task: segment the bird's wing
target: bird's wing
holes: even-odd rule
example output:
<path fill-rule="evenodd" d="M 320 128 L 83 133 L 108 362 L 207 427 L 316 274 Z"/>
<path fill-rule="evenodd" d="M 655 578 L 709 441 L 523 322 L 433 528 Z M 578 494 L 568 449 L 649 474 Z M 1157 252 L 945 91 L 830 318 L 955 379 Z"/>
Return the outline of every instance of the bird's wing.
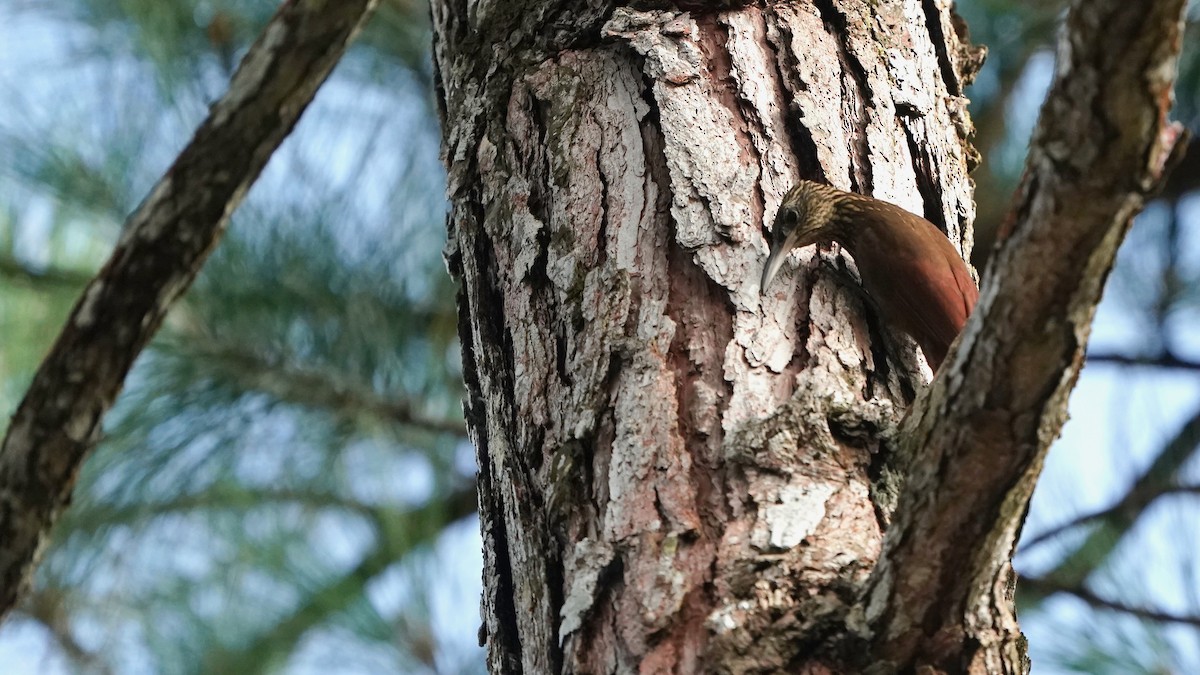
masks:
<path fill-rule="evenodd" d="M 890 232 L 867 237 L 857 242 L 856 261 L 867 292 L 875 297 L 885 319 L 915 338 L 935 369 L 964 325 L 978 297 L 978 291 L 965 266 L 947 238 L 929 223 L 914 216 L 903 224 L 910 229 L 905 237 L 892 237 Z"/>

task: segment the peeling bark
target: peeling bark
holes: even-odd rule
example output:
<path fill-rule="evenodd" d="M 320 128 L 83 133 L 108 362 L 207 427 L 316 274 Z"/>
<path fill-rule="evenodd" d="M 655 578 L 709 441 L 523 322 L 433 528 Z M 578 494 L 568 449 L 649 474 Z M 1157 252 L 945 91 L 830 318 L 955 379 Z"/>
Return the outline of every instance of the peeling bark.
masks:
<path fill-rule="evenodd" d="M 881 633 L 882 655 L 895 664 L 928 663 L 948 672 L 993 673 L 1025 672 L 1024 647 L 1012 605 L 1013 575 L 1009 563 L 1044 456 L 1066 419 L 1067 399 L 1079 373 L 1094 311 L 1118 248 L 1135 214 L 1162 184 L 1175 156 L 1182 151 L 1183 126 L 1168 121 L 1183 26 L 1184 0 L 1160 0 L 1143 4 L 1106 0 L 1074 4 L 1059 46 L 1057 76 L 1041 112 L 1022 184 L 983 283 L 979 304 L 942 373 L 905 421 L 904 444 L 915 458 L 875 579 L 868 617 Z"/>
<path fill-rule="evenodd" d="M 360 28 L 378 0 L 292 0 L 282 5 L 236 71 L 226 95 L 213 105 L 209 117 L 150 194 L 125 223 L 123 235 L 109 260 L 85 289 L 13 417 L 0 453 L 0 619 L 12 609 L 28 581 L 51 526 L 69 501 L 79 468 L 99 437 L 103 416 L 111 407 L 134 360 L 155 333 L 171 304 L 186 290 L 223 233 L 230 217 L 276 148 L 289 133 L 320 86 Z"/>
<path fill-rule="evenodd" d="M 925 634 L 928 623 L 905 612 L 900 573 L 920 575 L 922 537 L 957 537 L 962 531 L 927 528 L 895 542 L 897 527 L 911 528 L 921 498 L 903 480 L 925 439 L 896 425 L 929 375 L 913 343 L 879 323 L 856 287 L 854 262 L 837 248 L 800 252 L 770 295 L 761 297 L 757 282 L 767 250 L 764 234 L 784 192 L 802 176 L 897 203 L 941 226 L 966 257 L 974 212 L 967 170 L 977 161 L 962 90 L 982 61 L 945 0 L 822 0 L 638 10 L 613 2 L 435 2 L 433 6 L 439 97 L 449 172 L 448 267 L 463 282 L 458 301 L 468 398 L 464 407 L 479 461 L 480 513 L 485 549 L 483 617 L 490 669 L 496 673 L 888 672 L 941 665 L 976 649 L 969 630 Z M 938 607 L 965 607 L 969 597 L 1003 597 L 1003 577 L 983 575 L 947 587 Z M 1003 569 L 1009 548 L 972 548 L 966 539 L 951 546 L 964 567 L 986 554 L 986 570 Z M 980 510 L 973 541 L 982 543 L 1000 514 Z M 970 372 L 957 361 L 937 382 L 934 396 Z M 1001 629 L 1005 641 L 1018 635 L 1015 622 Z"/>

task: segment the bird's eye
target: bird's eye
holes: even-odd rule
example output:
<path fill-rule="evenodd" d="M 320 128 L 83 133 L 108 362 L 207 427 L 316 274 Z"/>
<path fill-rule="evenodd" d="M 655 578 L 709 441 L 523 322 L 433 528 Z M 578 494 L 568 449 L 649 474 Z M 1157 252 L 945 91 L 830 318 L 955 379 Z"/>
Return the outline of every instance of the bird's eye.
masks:
<path fill-rule="evenodd" d="M 798 221 L 798 215 L 796 211 L 790 208 L 786 208 L 780 213 L 779 222 L 780 225 L 783 229 L 788 230 L 794 228 Z"/>

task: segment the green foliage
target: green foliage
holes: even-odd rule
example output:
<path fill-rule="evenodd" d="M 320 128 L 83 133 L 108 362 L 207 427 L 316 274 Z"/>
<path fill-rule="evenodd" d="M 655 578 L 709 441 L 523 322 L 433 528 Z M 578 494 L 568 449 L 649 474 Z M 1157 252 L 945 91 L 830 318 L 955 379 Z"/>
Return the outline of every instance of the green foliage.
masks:
<path fill-rule="evenodd" d="M 433 627 L 448 601 L 430 595 L 424 578 L 460 553 L 444 547 L 457 522 L 474 516 L 474 483 L 459 410 L 461 394 L 451 285 L 442 268 L 444 190 L 428 96 L 427 7 L 392 1 L 332 78 L 236 215 L 225 240 L 133 371 L 38 573 L 34 592 L 10 625 L 40 626 L 49 649 L 78 672 L 233 673 L 299 672 L 335 655 L 343 672 L 480 672 L 471 620 L 461 622 L 461 636 Z M 0 154 L 15 159 L 0 169 L 0 305 L 2 400 L 11 411 L 75 298 L 120 233 L 120 224 L 171 160 L 222 87 L 233 63 L 273 12 L 276 2 L 81 0 L 52 8 L 24 7 L 0 11 L 36 30 L 73 36 L 52 66 L 0 84 L 30 102 L 29 114 L 0 122 Z M 138 101 L 113 112 L 112 100 Z"/>
<path fill-rule="evenodd" d="M 442 271 L 443 189 L 432 110 L 428 7 L 416 0 L 388 0 L 234 218 L 229 234 L 134 372 L 58 529 L 26 604 L 0 632 L 0 655 L 32 652 L 17 634 L 33 626 L 37 650 L 71 673 L 481 672 L 476 596 L 450 592 L 478 546 L 473 536 L 474 483 L 459 411 L 460 375 L 450 283 Z M 278 3 L 274 0 L 21 0 L 0 6 L 0 63 L 0 93 L 8 103 L 0 128 L 0 400 L 11 411 L 77 295 L 119 236 L 122 222 L 174 158 Z M 982 253 L 1020 171 L 1047 58 L 1064 2 L 962 0 L 957 5 L 990 57 L 970 95 L 985 165 L 976 172 Z M 1186 647 L 1196 631 L 1095 608 L 1059 595 L 1023 593 L 1022 613 L 1039 672 L 1128 673 L 1194 672 L 1199 667 Z M 1196 241 L 1189 242 L 1184 200 L 1138 223 L 1122 256 L 1101 322 L 1135 324 L 1139 350 L 1171 349 L 1197 313 Z M 1071 560 L 1089 590 L 1136 607 L 1165 595 L 1161 587 L 1128 583 L 1145 573 L 1146 550 L 1179 563 L 1171 588 L 1196 589 L 1195 562 L 1163 542 L 1160 508 L 1135 521 L 1091 521 L 1064 529 L 1031 570 Z M 1194 127 L 1200 114 L 1200 57 L 1193 24 L 1181 62 L 1178 115 Z M 1034 508 L 1031 523 L 1060 524 L 1068 496 Z M 1194 444 L 1177 452 L 1170 486 L 1186 481 Z M 1181 171 L 1175 197 L 1195 189 L 1200 173 Z M 1174 611 L 1200 613 L 1200 598 L 1188 597 Z M 1192 531 L 1185 518 L 1167 521 L 1168 531 Z M 1104 531 L 1107 544 L 1078 547 Z M 1063 485 L 1052 470 L 1044 483 Z"/>

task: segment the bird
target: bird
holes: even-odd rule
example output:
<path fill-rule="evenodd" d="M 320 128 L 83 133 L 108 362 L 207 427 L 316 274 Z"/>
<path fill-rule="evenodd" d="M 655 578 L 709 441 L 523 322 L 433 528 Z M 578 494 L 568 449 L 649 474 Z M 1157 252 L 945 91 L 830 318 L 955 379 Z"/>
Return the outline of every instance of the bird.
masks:
<path fill-rule="evenodd" d="M 769 254 L 765 262 L 759 290 L 763 295 L 792 250 L 815 244 L 838 243 L 854 258 L 864 289 L 885 321 L 913 338 L 920 347 L 933 372 L 937 372 L 950 347 L 963 328 L 978 299 L 978 289 L 964 261 L 944 233 L 926 219 L 887 202 L 810 181 L 801 181 L 784 196 L 773 223 Z"/>

